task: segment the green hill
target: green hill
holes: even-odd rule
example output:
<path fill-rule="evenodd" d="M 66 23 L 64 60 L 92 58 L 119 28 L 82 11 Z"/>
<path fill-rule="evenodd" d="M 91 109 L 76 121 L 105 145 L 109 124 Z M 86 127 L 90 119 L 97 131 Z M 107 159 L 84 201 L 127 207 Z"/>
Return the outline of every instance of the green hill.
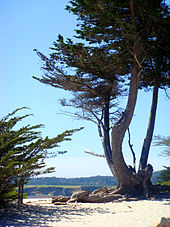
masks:
<path fill-rule="evenodd" d="M 89 177 L 85 177 L 67 178 L 49 177 L 31 178 L 30 179 L 28 184 L 26 185 L 56 185 L 69 186 L 67 185 L 76 186 L 117 186 L 117 182 L 115 178 L 112 176 L 93 176 Z M 154 185 L 158 180 L 159 174 L 160 176 L 160 171 L 153 172 L 152 181 Z"/>
<path fill-rule="evenodd" d="M 29 183 L 26 185 L 68 185 L 81 186 L 85 186 L 89 185 L 94 186 L 116 186 L 117 184 L 117 183 L 114 177 L 110 176 L 94 176 L 90 177 L 85 177 L 67 178 L 47 177 L 34 178 L 30 178 Z"/>

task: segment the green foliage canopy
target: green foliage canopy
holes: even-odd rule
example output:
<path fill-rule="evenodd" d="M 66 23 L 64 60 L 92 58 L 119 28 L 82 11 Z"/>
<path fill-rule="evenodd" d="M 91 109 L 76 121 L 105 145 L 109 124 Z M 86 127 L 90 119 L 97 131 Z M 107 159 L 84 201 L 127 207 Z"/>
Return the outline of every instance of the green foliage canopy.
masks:
<path fill-rule="evenodd" d="M 117 103 L 116 99 L 125 94 L 129 83 L 128 79 L 134 63 L 134 58 L 138 61 L 136 57 L 136 50 L 140 47 L 143 57 L 143 63 L 140 84 L 140 88 L 153 86 L 156 83 L 158 87 L 165 88 L 170 87 L 169 68 L 169 42 L 170 32 L 169 25 L 169 10 L 167 5 L 162 1 L 143 1 L 139 0 L 135 1 L 130 1 L 103 0 L 99 1 L 93 0 L 72 0 L 66 9 L 77 16 L 77 25 L 76 36 L 81 42 L 74 43 L 69 37 L 65 42 L 63 36 L 59 35 L 52 48 L 52 52 L 49 58 L 44 55 L 36 49 L 35 50 L 43 62 L 43 68 L 44 74 L 41 79 L 34 77 L 43 83 L 66 90 L 72 91 L 73 98 L 68 101 L 62 99 L 61 104 L 64 106 L 73 106 L 79 110 L 83 110 L 81 116 L 89 120 L 98 114 L 99 110 L 103 109 L 106 104 L 106 99 L 112 102 L 109 107 L 117 107 Z"/>
<path fill-rule="evenodd" d="M 62 141 L 66 141 L 71 140 L 70 136 L 76 131 L 80 129 L 71 130 L 67 130 L 53 138 L 46 137 L 45 139 L 42 138 L 39 129 L 44 126 L 41 124 L 33 126 L 28 125 L 20 128 L 16 130 L 16 125 L 21 121 L 30 116 L 30 113 L 23 116 L 15 116 L 17 112 L 22 110 L 26 108 L 17 109 L 0 120 L 0 202 L 1 206 L 17 197 L 16 189 L 22 181 L 22 185 L 27 182 L 29 177 L 41 174 L 53 172 L 55 167 L 45 168 L 45 158 L 54 155 L 47 150 L 58 147 Z M 59 152 L 58 151 L 54 154 L 60 153 L 64 153 L 67 151 Z"/>
<path fill-rule="evenodd" d="M 163 155 L 168 158 L 170 157 L 170 138 L 168 135 L 167 137 L 158 135 L 154 137 L 154 146 L 159 146 L 163 148 Z M 168 167 L 164 166 L 164 168 L 160 173 L 159 182 L 170 186 L 170 167 Z"/>
<path fill-rule="evenodd" d="M 143 67 L 141 82 L 141 86 L 145 86 L 152 85 L 155 78 L 159 82 L 159 86 L 161 87 L 170 85 L 169 72 L 169 36 L 170 38 L 169 29 L 170 24 L 169 21 L 169 12 L 168 5 L 163 1 L 151 1 L 143 0 L 131 1 L 103 0 L 99 1 L 93 0 L 74 0 L 65 8 L 77 16 L 78 24 L 79 28 L 76 30 L 77 34 L 77 38 L 83 39 L 92 44 L 107 44 L 116 54 L 121 63 L 133 65 L 134 49 L 134 42 L 141 47 L 145 60 Z"/>

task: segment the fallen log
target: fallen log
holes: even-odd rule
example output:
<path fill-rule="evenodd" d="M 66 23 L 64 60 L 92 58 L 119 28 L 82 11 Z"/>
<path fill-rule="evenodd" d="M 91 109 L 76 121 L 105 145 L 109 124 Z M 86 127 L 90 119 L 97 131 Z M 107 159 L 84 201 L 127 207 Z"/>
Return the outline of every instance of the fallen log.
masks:
<path fill-rule="evenodd" d="M 55 202 L 54 205 L 68 205 L 68 203 L 64 202 Z"/>
<path fill-rule="evenodd" d="M 123 199 L 124 197 L 123 195 L 117 194 L 109 194 L 106 189 L 99 189 L 97 192 L 95 189 L 95 191 L 91 193 L 90 191 L 81 191 L 73 193 L 71 197 L 67 196 L 56 196 L 52 198 L 52 203 L 56 204 L 57 205 L 64 205 L 64 203 L 70 203 L 79 202 L 86 203 L 84 202 L 91 203 L 102 203 L 114 201 L 119 199 Z"/>
<path fill-rule="evenodd" d="M 52 203 L 61 202 L 66 202 L 72 197 L 68 196 L 56 196 L 52 198 Z"/>
<path fill-rule="evenodd" d="M 90 193 L 90 191 L 79 191 L 74 193 L 73 193 L 71 197 L 67 202 L 85 202 L 86 201 L 88 196 Z"/>
<path fill-rule="evenodd" d="M 108 189 L 105 187 L 104 188 L 95 190 L 96 191 L 91 192 L 86 190 L 87 191 L 79 191 L 72 194 L 72 196 L 56 196 L 52 198 L 52 203 L 54 203 L 56 205 L 65 205 L 71 203 L 79 202 L 86 203 L 100 203 L 113 202 L 132 201 L 136 201 L 140 199 L 146 199 L 146 197 L 145 195 L 141 195 L 133 197 L 132 195 L 123 194 L 117 193 L 121 191 L 118 190 Z M 156 196 L 157 198 L 163 196 L 169 196 L 169 193 L 166 194 L 166 193 L 161 194 L 160 192 L 159 195 L 157 189 L 163 189 L 168 191 L 169 189 L 169 187 L 163 187 L 159 185 L 156 186 L 158 187 L 153 187 L 154 186 L 150 185 L 149 190 L 151 186 L 154 188 L 153 192 L 156 192 Z M 147 193 L 148 193 L 148 189 L 144 192 Z M 153 198 L 151 197 L 150 197 L 151 199 Z"/>
<path fill-rule="evenodd" d="M 92 192 L 92 194 L 98 194 L 102 192 L 103 193 L 109 192 L 107 191 L 109 190 L 105 187 L 103 188 L 97 189 Z"/>

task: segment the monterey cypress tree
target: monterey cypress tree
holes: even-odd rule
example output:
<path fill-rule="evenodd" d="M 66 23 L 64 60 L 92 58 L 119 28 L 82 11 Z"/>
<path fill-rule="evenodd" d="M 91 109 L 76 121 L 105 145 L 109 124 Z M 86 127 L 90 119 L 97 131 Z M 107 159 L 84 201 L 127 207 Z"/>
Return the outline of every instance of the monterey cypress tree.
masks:
<path fill-rule="evenodd" d="M 71 140 L 70 137 L 76 130 L 68 130 L 51 139 L 47 137 L 44 140 L 38 130 L 44 126 L 41 124 L 33 126 L 27 125 L 20 128 L 16 127 L 17 123 L 21 121 L 30 116 L 30 113 L 23 116 L 15 116 L 17 112 L 25 108 L 21 108 L 17 109 L 0 120 L 0 206 L 3 207 L 9 202 L 15 199 L 18 199 L 18 205 L 22 204 L 23 194 L 23 185 L 27 182 L 29 177 L 44 173 L 49 173 L 54 171 L 54 167 L 46 168 L 45 162 L 45 158 L 50 157 L 50 153 L 47 151 L 50 149 L 59 147 L 61 142 L 67 140 Z M 58 153 L 63 153 L 66 151 L 60 152 L 55 151 L 54 156 Z"/>
<path fill-rule="evenodd" d="M 72 91 L 73 97 L 69 102 L 62 100 L 61 104 L 65 106 L 72 106 L 78 109 L 77 116 L 97 123 L 100 136 L 102 139 L 106 159 L 111 171 L 115 176 L 119 184 L 119 189 L 114 193 L 147 194 L 149 185 L 149 190 L 153 188 L 150 181 L 153 169 L 151 165 L 147 165 L 148 156 L 153 134 L 157 105 L 158 93 L 158 89 L 162 88 L 166 89 L 170 86 L 169 69 L 169 15 L 168 7 L 163 1 L 131 0 L 127 1 L 109 0 L 71 0 L 67 9 L 78 17 L 78 28 L 76 31 L 76 38 L 82 41 L 75 44 L 70 38 L 65 41 L 60 34 L 57 40 L 51 50 L 52 52 L 49 58 L 36 50 L 44 64 L 42 68 L 44 72 L 43 78 L 36 78 L 41 82 L 62 89 Z M 123 155 L 122 148 L 123 139 L 133 117 L 139 88 L 153 88 L 153 96 L 148 127 L 141 154 L 140 163 L 138 172 L 126 165 Z M 124 110 L 120 112 L 118 101 L 123 95 L 127 94 L 128 89 L 128 95 L 127 104 Z M 114 115 L 118 112 L 118 116 Z"/>

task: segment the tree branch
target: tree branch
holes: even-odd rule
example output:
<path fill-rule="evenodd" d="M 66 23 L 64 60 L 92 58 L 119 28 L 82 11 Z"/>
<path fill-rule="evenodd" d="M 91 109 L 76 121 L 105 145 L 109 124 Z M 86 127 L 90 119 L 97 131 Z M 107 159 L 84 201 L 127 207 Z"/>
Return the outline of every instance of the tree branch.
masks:
<path fill-rule="evenodd" d="M 135 16 L 134 5 L 133 0 L 130 0 L 129 3 L 129 5 L 131 12 L 132 23 L 135 27 L 136 24 L 135 23 Z"/>
<path fill-rule="evenodd" d="M 128 127 L 128 131 L 129 141 L 128 139 L 129 146 L 133 156 L 133 167 L 136 173 L 136 160 L 135 153 L 133 149 L 133 145 L 131 144 L 130 131 Z"/>
<path fill-rule="evenodd" d="M 86 148 L 88 147 L 85 147 L 85 151 L 84 152 L 91 155 L 98 157 L 100 157 L 105 158 L 105 155 L 98 154 L 93 152 L 91 152 Z"/>

